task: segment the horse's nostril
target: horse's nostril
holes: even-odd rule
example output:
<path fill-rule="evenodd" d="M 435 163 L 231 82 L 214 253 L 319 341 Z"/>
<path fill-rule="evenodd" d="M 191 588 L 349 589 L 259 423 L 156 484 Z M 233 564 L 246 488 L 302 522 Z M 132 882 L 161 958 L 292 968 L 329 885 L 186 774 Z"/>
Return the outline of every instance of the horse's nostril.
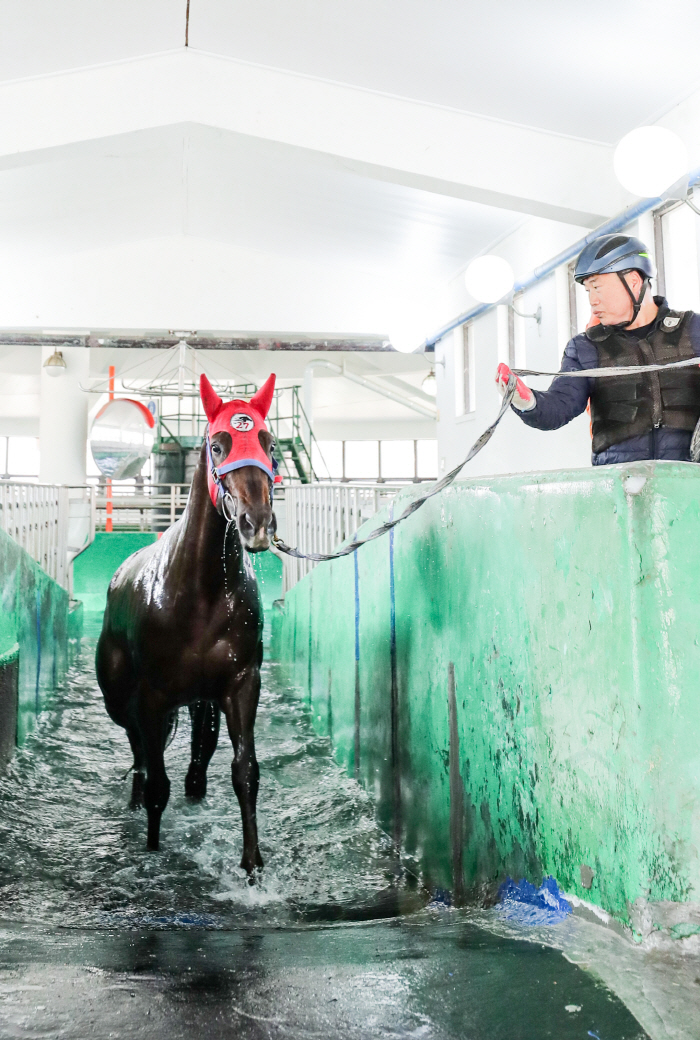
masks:
<path fill-rule="evenodd" d="M 255 534 L 255 525 L 248 513 L 242 513 L 240 519 L 240 529 L 242 534 L 249 537 Z"/>

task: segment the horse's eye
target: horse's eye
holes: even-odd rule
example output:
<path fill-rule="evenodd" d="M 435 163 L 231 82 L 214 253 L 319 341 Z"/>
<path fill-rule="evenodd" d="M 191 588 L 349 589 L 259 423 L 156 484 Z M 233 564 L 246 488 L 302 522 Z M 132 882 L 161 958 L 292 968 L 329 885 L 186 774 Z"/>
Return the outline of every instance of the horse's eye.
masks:
<path fill-rule="evenodd" d="M 215 443 L 212 446 L 212 450 L 215 454 L 220 455 L 221 453 L 221 448 L 219 444 Z"/>

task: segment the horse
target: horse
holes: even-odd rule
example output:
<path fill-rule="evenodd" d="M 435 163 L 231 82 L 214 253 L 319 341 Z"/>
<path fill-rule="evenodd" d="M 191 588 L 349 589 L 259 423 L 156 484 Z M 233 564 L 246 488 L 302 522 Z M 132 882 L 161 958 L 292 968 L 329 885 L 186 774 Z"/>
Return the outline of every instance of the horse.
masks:
<path fill-rule="evenodd" d="M 273 396 L 275 378 L 273 374 L 250 400 L 222 401 L 203 374 L 199 389 L 208 425 L 184 513 L 156 542 L 131 555 L 113 575 L 96 655 L 96 674 L 110 718 L 126 730 L 133 754 L 132 808 L 145 806 L 147 813 L 147 850 L 159 850 L 161 818 L 169 799 L 170 784 L 164 765 L 165 746 L 180 707 L 189 706 L 193 722 L 191 759 L 185 784 L 185 795 L 198 801 L 206 794 L 206 770 L 217 744 L 220 714 L 224 714 L 233 749 L 232 782 L 240 807 L 243 833 L 242 866 L 251 880 L 264 863 L 259 850 L 256 817 L 259 769 L 255 753 L 254 726 L 259 698 L 262 655 L 262 615 L 256 580 L 249 554 L 267 550 L 277 527 L 272 505 L 276 466 L 273 454 L 274 439 L 264 424 Z"/>

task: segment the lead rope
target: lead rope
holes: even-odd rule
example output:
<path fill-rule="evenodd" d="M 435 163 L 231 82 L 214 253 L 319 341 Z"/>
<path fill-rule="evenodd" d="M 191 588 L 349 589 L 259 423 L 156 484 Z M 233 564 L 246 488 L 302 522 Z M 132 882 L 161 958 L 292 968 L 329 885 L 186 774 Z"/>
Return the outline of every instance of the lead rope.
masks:
<path fill-rule="evenodd" d="M 232 615 L 232 607 L 229 594 L 228 583 L 227 558 L 227 545 L 229 530 L 231 526 L 235 521 L 235 517 L 226 520 L 226 525 L 223 545 L 222 558 L 224 573 L 224 579 L 225 597 L 227 608 L 227 612 L 230 619 Z"/>
<path fill-rule="evenodd" d="M 229 594 L 228 583 L 227 558 L 227 545 L 229 530 L 236 520 L 235 503 L 233 498 L 229 492 L 224 492 L 221 503 L 223 516 L 226 522 L 223 545 L 222 556 L 224 575 L 225 597 L 229 619 L 232 615 L 232 607 Z"/>
<path fill-rule="evenodd" d="M 412 500 L 397 518 L 384 522 L 362 539 L 355 538 L 345 546 L 330 554 L 312 553 L 303 553 L 299 549 L 290 547 L 278 536 L 273 536 L 273 543 L 280 552 L 291 557 L 319 562 L 328 561 L 349 555 L 365 544 L 382 536 L 415 512 L 427 501 L 452 484 L 462 470 L 487 444 L 511 404 L 517 385 L 517 376 L 535 376 L 577 378 L 605 378 L 695 366 L 700 366 L 700 357 L 664 365 L 628 366 L 578 370 L 570 372 L 550 372 L 528 369 L 512 369 L 499 413 L 493 422 L 472 445 L 466 458 L 443 478 L 431 485 L 425 493 Z"/>

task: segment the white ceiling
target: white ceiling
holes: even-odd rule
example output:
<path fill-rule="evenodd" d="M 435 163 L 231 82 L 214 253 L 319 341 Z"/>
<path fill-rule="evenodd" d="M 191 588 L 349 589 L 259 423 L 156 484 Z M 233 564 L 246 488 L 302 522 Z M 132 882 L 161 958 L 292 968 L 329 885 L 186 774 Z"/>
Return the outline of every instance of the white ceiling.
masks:
<path fill-rule="evenodd" d="M 242 248 L 323 261 L 408 270 L 429 278 L 448 278 L 464 258 L 481 250 L 520 221 L 520 215 L 455 198 L 370 179 L 319 153 L 204 127 L 191 126 L 162 128 L 50 151 L 41 162 L 0 170 L 0 240 L 6 249 L 68 252 L 138 239 L 185 234 L 234 244 Z"/>
<path fill-rule="evenodd" d="M 138 243 L 165 242 L 151 268 L 167 282 L 168 304 L 188 285 L 217 286 L 221 269 L 235 278 L 237 269 L 209 244 L 223 244 L 250 273 L 240 298 L 260 286 L 264 304 L 295 292 L 310 303 L 302 319 L 264 320 L 259 328 L 315 331 L 332 327 L 322 278 L 290 278 L 289 268 L 323 271 L 339 298 L 352 296 L 343 280 L 352 268 L 375 280 L 380 297 L 384 279 L 405 284 L 404 297 L 426 298 L 476 256 L 534 216 L 567 226 L 571 241 L 628 202 L 612 175 L 610 143 L 637 123 L 650 119 L 696 86 L 700 6 L 687 0 L 668 0 L 663 12 L 669 40 L 659 42 L 658 9 L 647 0 L 529 0 L 190 0 L 190 52 L 184 52 L 185 0 L 0 0 L 0 261 L 3 270 L 32 268 L 43 272 L 20 309 L 4 304 L 0 324 L 72 322 L 125 325 L 124 309 L 120 253 Z M 376 318 L 342 317 L 347 331 L 389 332 L 394 318 L 376 308 Z M 112 284 L 114 299 L 96 308 L 96 287 L 85 272 L 86 263 L 97 271 L 101 300 Z M 218 318 L 197 312 L 194 327 L 223 327 Z M 60 286 L 50 266 L 55 255 L 67 257 Z M 169 247 L 173 237 L 197 244 L 189 253 Z M 106 265 L 72 259 L 113 252 Z M 143 279 L 142 301 L 154 297 L 151 281 Z M 169 262 L 179 269 L 169 283 Z"/>
<path fill-rule="evenodd" d="M 650 0 L 529 0 L 311 0 L 190 0 L 190 47 L 201 50 L 557 132 L 612 143 L 630 128 L 656 117 L 698 84 L 697 45 L 700 35 L 700 5 L 689 0 L 666 0 L 662 9 Z M 42 75 L 176 49 L 184 45 L 186 0 L 0 0 L 0 80 Z"/>

